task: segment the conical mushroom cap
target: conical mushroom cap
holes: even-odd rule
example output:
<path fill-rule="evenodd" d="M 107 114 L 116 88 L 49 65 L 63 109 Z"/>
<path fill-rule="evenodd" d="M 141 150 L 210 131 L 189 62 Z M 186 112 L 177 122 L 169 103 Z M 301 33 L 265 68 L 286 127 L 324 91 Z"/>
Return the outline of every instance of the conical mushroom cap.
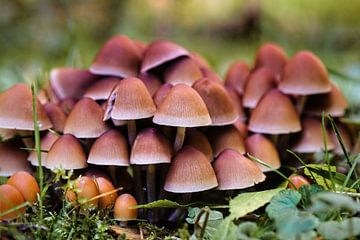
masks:
<path fill-rule="evenodd" d="M 235 89 L 230 86 L 226 86 L 226 89 L 229 96 L 234 106 L 238 113 L 238 117 L 237 121 L 239 121 L 243 122 L 247 120 L 247 115 L 244 110 L 242 97 Z"/>
<path fill-rule="evenodd" d="M 243 138 L 240 133 L 235 127 L 231 126 L 221 127 L 223 128 L 214 129 L 210 134 L 210 139 L 215 158 L 216 157 L 223 151 L 226 149 L 232 149 L 239 152 L 239 153 L 244 154 L 245 152 L 245 143 Z"/>
<path fill-rule="evenodd" d="M 174 63 L 165 71 L 164 76 L 165 82 L 174 85 L 181 83 L 191 86 L 198 80 L 203 77 L 203 75 L 200 69 L 200 68 L 196 62 L 190 58 L 184 58 L 180 59 Z"/>
<path fill-rule="evenodd" d="M 248 128 L 254 132 L 272 134 L 284 134 L 288 133 L 297 132 L 301 130 L 300 120 L 297 112 L 291 101 L 287 96 L 276 89 L 273 89 L 268 92 L 260 101 L 256 107 L 253 111 L 251 115 Z"/>
<path fill-rule="evenodd" d="M 334 117 L 339 117 L 344 115 L 345 113 L 346 108 L 348 107 L 348 103 L 345 97 L 339 89 L 333 84 L 330 92 L 325 94 L 313 95 L 309 97 L 308 98 L 306 102 L 305 109 L 305 113 L 310 115 L 317 116 L 322 116 L 322 115 L 323 110 L 327 116 L 329 114 Z"/>
<path fill-rule="evenodd" d="M 144 54 L 141 67 L 141 72 L 143 73 L 150 70 L 151 69 L 159 66 L 169 61 L 173 60 L 182 56 L 186 56 L 189 55 L 188 51 L 182 47 L 172 42 L 164 40 L 159 40 L 151 43 L 147 48 L 144 53 Z"/>
<path fill-rule="evenodd" d="M 230 86 L 236 90 L 239 94 L 243 94 L 245 85 L 250 72 L 248 65 L 242 61 L 234 61 L 236 62 L 232 63 L 228 70 L 226 74 L 225 80 L 225 84 L 226 86 Z"/>
<path fill-rule="evenodd" d="M 65 170 L 78 169 L 86 168 L 87 166 L 86 159 L 86 155 L 79 141 L 73 135 L 69 134 L 64 134 L 57 140 L 55 142 L 50 149 L 47 155 L 46 160 L 46 167 L 53 170 L 57 168 L 61 168 Z"/>
<path fill-rule="evenodd" d="M 1 142 L 0 145 L 0 176 L 10 176 L 12 175 L 18 171 L 24 171 L 31 172 L 31 168 L 29 162 L 26 160 L 28 155 L 26 151 L 20 149 L 21 145 L 17 142 L 13 140 L 9 140 L 11 141 Z"/>
<path fill-rule="evenodd" d="M 164 83 L 155 93 L 153 96 L 154 103 L 155 103 L 158 108 L 160 106 L 162 102 L 170 91 L 173 86 L 172 85 L 168 83 Z"/>
<path fill-rule="evenodd" d="M 99 80 L 94 83 L 88 88 L 87 89 L 83 97 L 87 97 L 92 99 L 95 100 L 107 100 L 109 97 L 112 91 L 119 82 L 120 80 L 121 79 L 112 77 L 110 78 L 106 78 Z"/>
<path fill-rule="evenodd" d="M 172 154 L 172 146 L 169 140 L 157 130 L 154 128 L 148 128 L 141 131 L 137 136 L 134 142 L 131 152 L 130 163 L 133 164 L 146 165 L 151 164 L 170 163 Z"/>
<path fill-rule="evenodd" d="M 77 99 L 81 98 L 85 91 L 90 85 L 96 81 L 97 77 L 86 70 L 73 68 L 67 68 L 55 68 L 51 70 L 50 75 L 50 81 L 51 87 L 54 92 L 59 99 L 62 100 L 69 98 L 73 99 Z"/>
<path fill-rule="evenodd" d="M 246 138 L 245 142 L 246 150 L 249 154 L 261 160 L 269 165 L 275 169 L 276 169 L 280 168 L 281 164 L 280 162 L 280 158 L 277 150 L 273 143 L 263 135 L 261 134 L 254 134 Z M 272 170 L 268 168 L 267 167 L 260 164 L 256 163 L 262 172 L 267 172 Z"/>
<path fill-rule="evenodd" d="M 53 126 L 52 129 L 59 132 L 63 132 L 64 130 L 65 123 L 67 118 L 64 112 L 57 104 L 49 102 L 50 103 L 46 103 L 44 107 L 47 114 L 51 121 Z"/>
<path fill-rule="evenodd" d="M 92 164 L 99 165 L 106 165 L 125 166 L 129 166 L 129 159 L 128 144 L 125 138 L 121 133 L 114 129 L 108 131 L 102 135 L 95 141 L 90 150 L 89 156 L 87 162 Z"/>
<path fill-rule="evenodd" d="M 295 152 L 304 153 L 311 153 L 323 151 L 324 147 L 322 129 L 322 125 L 321 121 L 313 118 L 304 118 L 302 121 L 302 129 L 300 137 L 296 143 L 292 148 Z M 328 133 L 326 131 L 327 145 L 328 150 L 332 150 L 334 147 L 334 145 Z"/>
<path fill-rule="evenodd" d="M 128 78 L 120 81 L 113 91 L 108 101 L 108 107 L 106 112 L 111 112 L 111 118 L 119 120 L 132 120 L 137 119 L 148 118 L 153 116 L 156 110 L 156 108 L 151 96 L 143 82 L 137 78 Z"/>
<path fill-rule="evenodd" d="M 148 73 L 142 73 L 141 75 L 140 73 L 139 79 L 141 79 L 146 87 L 151 96 L 153 96 L 157 90 L 161 87 L 162 83 L 160 79 L 156 76 L 154 74 Z"/>
<path fill-rule="evenodd" d="M 243 99 L 243 103 L 244 107 L 251 108 L 251 109 L 255 108 L 258 103 L 264 94 L 274 87 L 276 87 L 275 77 L 271 71 L 269 69 L 265 68 L 260 68 L 256 70 L 250 75 L 245 87 L 244 92 Z"/>
<path fill-rule="evenodd" d="M 41 138 L 41 150 L 45 151 L 49 151 L 49 150 L 55 142 L 55 141 L 60 137 L 51 132 L 48 132 L 46 135 Z M 37 153 L 36 151 L 31 151 L 27 159 L 30 161 L 33 166 L 38 166 L 38 162 Z M 46 164 L 47 152 L 41 152 L 41 158 L 43 167 L 44 166 L 46 166 Z"/>
<path fill-rule="evenodd" d="M 210 117 L 212 121 L 212 125 L 218 126 L 232 124 L 237 120 L 239 116 L 237 111 L 233 103 L 226 90 L 222 85 L 210 80 L 206 78 L 204 78 L 194 83 L 193 87 L 199 94 L 205 103 L 207 107 Z"/>
<path fill-rule="evenodd" d="M 190 54 L 190 58 L 195 61 L 198 65 L 198 66 L 202 67 L 209 68 L 210 66 L 208 62 L 203 56 L 196 52 L 191 52 Z"/>
<path fill-rule="evenodd" d="M 0 128 L 16 129 L 25 130 L 34 130 L 34 124 L 32 104 L 32 93 L 30 88 L 25 84 L 23 83 L 19 83 L 5 91 L 0 94 Z M 39 130 L 45 130 L 52 127 L 52 124 L 47 116 L 44 108 L 36 98 L 36 105 L 37 109 L 38 121 Z"/>
<path fill-rule="evenodd" d="M 167 192 L 181 193 L 187 193 L 204 191 L 218 186 L 216 178 L 215 173 L 210 163 L 204 154 L 197 150 L 191 147 L 187 146 L 178 152 L 174 158 L 168 172 L 165 183 L 164 188 Z"/>
<path fill-rule="evenodd" d="M 187 145 L 192 147 L 198 150 L 204 154 L 208 159 L 211 163 L 213 160 L 213 151 L 210 143 L 205 134 L 194 128 L 187 128 L 186 131 L 184 145 L 187 146 Z"/>
<path fill-rule="evenodd" d="M 59 106 L 60 106 L 60 107 L 66 115 L 69 115 L 74 106 L 75 106 L 76 102 L 75 100 L 68 98 L 61 101 L 61 102 Z"/>
<path fill-rule="evenodd" d="M 104 121 L 103 123 L 104 110 L 93 100 L 89 98 L 83 98 L 78 101 L 70 113 L 66 121 L 64 129 L 64 133 L 68 133 L 73 135 L 79 138 L 96 138 L 109 129 Z"/>
<path fill-rule="evenodd" d="M 90 67 L 90 72 L 94 74 L 116 76 L 124 78 L 129 77 L 137 76 L 140 65 L 141 58 L 141 54 L 139 50 L 135 44 L 127 37 L 123 35 L 117 35 L 108 40 L 98 53 L 96 56 L 94 61 Z"/>
<path fill-rule="evenodd" d="M 198 93 L 192 88 L 184 84 L 176 84 L 169 92 L 158 108 L 153 118 L 153 122 L 160 125 L 176 126 L 181 127 L 193 127 L 211 125 L 211 120 L 207 108 L 204 102 Z"/>
<path fill-rule="evenodd" d="M 307 51 L 301 51 L 296 54 L 289 60 L 285 66 L 283 73 L 282 79 L 279 84 L 278 88 L 283 92 L 287 94 L 305 95 L 318 94 L 330 92 L 331 88 L 331 85 L 326 68 L 318 57 L 311 52 Z"/>
<path fill-rule="evenodd" d="M 271 43 L 266 43 L 261 46 L 258 50 L 256 55 L 255 66 L 256 69 L 262 67 L 266 67 L 272 71 L 276 79 L 280 79 L 280 77 L 283 71 L 284 67 L 287 62 L 287 56 L 283 49 L 279 46 L 277 44 Z"/>
<path fill-rule="evenodd" d="M 266 177 L 255 163 L 249 159 L 245 157 L 236 151 L 228 149 L 221 153 L 214 163 L 214 168 L 219 185 L 217 189 L 221 190 L 225 190 L 240 189 L 247 188 L 253 186 L 258 183 L 264 181 Z"/>

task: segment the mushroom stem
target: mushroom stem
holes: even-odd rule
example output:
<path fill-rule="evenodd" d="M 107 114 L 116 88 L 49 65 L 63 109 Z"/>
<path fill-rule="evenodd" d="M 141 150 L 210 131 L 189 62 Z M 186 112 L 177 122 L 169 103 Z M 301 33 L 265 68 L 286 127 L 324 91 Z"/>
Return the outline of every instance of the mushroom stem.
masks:
<path fill-rule="evenodd" d="M 144 196 L 142 188 L 141 171 L 140 166 L 134 165 L 132 166 L 133 170 L 134 183 L 135 195 L 136 199 L 139 204 L 143 204 L 144 202 Z M 139 209 L 139 214 L 141 218 L 143 214 L 143 209 Z"/>
<path fill-rule="evenodd" d="M 181 208 L 178 208 L 169 216 L 168 221 L 173 223 L 180 222 L 182 219 L 185 213 L 185 209 Z M 191 202 L 191 198 L 192 194 L 190 193 L 183 193 L 180 197 L 180 203 L 183 204 L 187 204 Z"/>
<path fill-rule="evenodd" d="M 181 149 L 184 142 L 185 137 L 185 133 L 186 129 L 185 127 L 177 127 L 177 131 L 176 136 L 174 143 L 174 151 L 175 153 Z"/>
<path fill-rule="evenodd" d="M 136 124 L 135 120 L 128 120 L 127 123 L 128 138 L 130 146 L 132 146 L 134 142 L 136 135 L 137 130 L 136 128 Z"/>
<path fill-rule="evenodd" d="M 146 181 L 147 187 L 147 201 L 148 203 L 152 202 L 156 200 L 156 177 L 155 175 L 156 169 L 154 164 L 149 164 L 147 167 L 147 173 L 146 177 L 147 177 Z M 151 223 L 155 222 L 156 217 L 155 210 L 151 210 L 149 211 L 148 212 L 148 219 Z"/>
<path fill-rule="evenodd" d="M 113 182 L 117 187 L 116 169 L 116 166 L 112 165 L 111 165 L 109 166 L 108 167 L 108 171 Z"/>
<path fill-rule="evenodd" d="M 299 98 L 297 102 L 296 107 L 297 110 L 299 115 L 301 115 L 304 109 L 306 103 L 307 97 L 308 96 L 299 96 Z"/>

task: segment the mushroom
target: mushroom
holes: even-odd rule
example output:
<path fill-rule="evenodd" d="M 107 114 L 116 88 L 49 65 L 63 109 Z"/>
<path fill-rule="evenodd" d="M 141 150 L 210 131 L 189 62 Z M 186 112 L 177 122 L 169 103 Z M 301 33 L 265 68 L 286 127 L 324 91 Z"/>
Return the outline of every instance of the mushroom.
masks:
<path fill-rule="evenodd" d="M 0 144 L 0 176 L 6 176 L 4 177 L 10 176 L 17 172 L 18 171 L 24 171 L 31 172 L 31 168 L 29 162 L 26 160 L 28 155 L 26 151 L 20 149 L 22 145 L 17 141 L 15 140 L 8 140 L 10 141 L 2 142 Z"/>
<path fill-rule="evenodd" d="M 107 75 L 120 77 L 124 78 L 137 76 L 139 70 L 141 58 L 141 54 L 139 50 L 135 44 L 127 36 L 121 35 L 117 35 L 108 40 L 97 54 L 92 64 L 89 69 L 91 73 L 99 75 Z"/>
<path fill-rule="evenodd" d="M 237 91 L 237 93 L 242 95 L 244 91 L 245 84 L 250 73 L 250 71 L 248 65 L 242 61 L 238 60 L 238 61 L 233 62 L 229 68 L 226 74 L 225 81 L 225 86 L 229 86 Z"/>
<path fill-rule="evenodd" d="M 266 43 L 261 46 L 258 50 L 256 54 L 255 65 L 255 69 L 257 69 L 261 67 L 266 67 L 272 71 L 274 76 L 275 76 L 276 81 L 279 82 L 285 65 L 287 62 L 287 56 L 285 52 L 281 47 L 274 43 Z"/>
<path fill-rule="evenodd" d="M 34 177 L 27 172 L 23 171 L 19 171 L 14 174 L 8 179 L 7 184 L 11 185 L 17 188 L 20 192 L 26 201 L 27 201 L 31 204 L 33 204 L 37 199 L 37 195 L 40 194 L 40 189 L 38 184 Z"/>
<path fill-rule="evenodd" d="M 206 78 L 202 78 L 204 79 L 199 80 L 194 83 L 193 87 L 199 94 L 205 103 L 212 121 L 211 125 L 215 126 L 219 126 L 231 124 L 235 122 L 239 117 L 238 112 L 234 105 L 225 88 L 220 84 L 210 80 Z"/>
<path fill-rule="evenodd" d="M 266 177 L 255 163 L 249 159 L 245 157 L 238 152 L 230 149 L 226 149 L 218 156 L 214 163 L 214 168 L 216 175 L 218 183 L 217 189 L 222 190 L 230 190 L 247 188 L 253 186 L 258 183 L 264 181 Z"/>
<path fill-rule="evenodd" d="M 24 199 L 22 195 L 19 190 L 15 187 L 11 185 L 7 184 L 2 184 L 4 185 L 0 185 L 0 214 L 2 214 L 24 203 Z M 12 220 L 18 218 L 25 210 L 24 206 L 22 208 L 12 211 L 4 215 L 0 215 L 0 220 L 8 220 L 6 221 Z"/>
<path fill-rule="evenodd" d="M 52 123 L 53 127 L 52 126 L 53 130 L 54 130 L 58 132 L 63 132 L 67 116 L 66 115 L 62 109 L 55 103 L 53 103 L 49 102 L 44 105 L 45 110 L 49 118 Z"/>
<path fill-rule="evenodd" d="M 107 109 L 104 117 L 104 121 L 110 118 L 118 120 L 127 120 L 128 136 L 129 141 L 130 145 L 132 145 L 136 135 L 136 125 L 135 120 L 138 119 L 148 118 L 153 116 L 156 110 L 156 108 L 151 96 L 143 82 L 137 78 L 128 78 L 119 82 L 113 91 L 108 101 Z"/>
<path fill-rule="evenodd" d="M 235 121 L 245 122 L 247 119 L 248 118 L 243 106 L 243 101 L 242 97 L 234 88 L 230 86 L 226 86 L 226 89 L 229 96 L 234 106 L 237 111 L 238 115 L 238 119 Z"/>
<path fill-rule="evenodd" d="M 206 68 L 209 68 L 210 66 L 207 60 L 202 56 L 199 53 L 195 52 L 191 52 L 190 54 L 190 58 L 195 61 L 198 65 L 198 66 Z"/>
<path fill-rule="evenodd" d="M 59 137 L 59 136 L 51 132 L 49 132 L 41 138 L 41 145 L 40 147 L 42 151 L 41 153 L 42 165 L 45 166 L 46 166 L 46 159 L 47 153 L 52 146 Z M 31 151 L 27 159 L 29 161 L 30 161 L 33 166 L 38 166 L 38 162 L 37 153 L 36 151 Z"/>
<path fill-rule="evenodd" d="M 154 128 L 148 128 L 143 130 L 138 134 L 132 147 L 130 159 L 130 164 L 143 165 L 147 165 L 147 198 L 148 202 L 156 201 L 156 188 L 155 181 L 156 171 L 155 164 L 170 163 L 172 154 L 172 149 L 170 141 L 157 130 Z"/>
<path fill-rule="evenodd" d="M 276 169 L 280 168 L 281 164 L 279 155 L 275 145 L 268 139 L 263 135 L 261 134 L 254 134 L 248 137 L 247 137 L 245 142 L 246 150 L 249 154 L 261 160 L 269 165 L 274 169 Z M 262 172 L 267 172 L 272 170 L 260 164 L 256 163 Z"/>
<path fill-rule="evenodd" d="M 272 71 L 267 68 L 263 67 L 255 70 L 249 77 L 248 81 L 247 81 L 244 89 L 243 102 L 243 106 L 251 109 L 255 108 L 258 103 L 262 97 L 264 95 L 271 89 L 276 87 L 276 82 L 275 77 Z"/>
<path fill-rule="evenodd" d="M 92 199 L 95 197 L 99 195 L 99 190 L 95 182 L 93 179 L 86 176 L 83 176 L 76 180 L 74 187 L 76 188 L 72 189 L 68 189 L 66 192 L 66 196 L 65 197 L 68 202 L 74 203 L 78 203 L 82 204 L 84 200 L 86 202 L 85 206 L 88 207 L 96 207 L 98 204 L 99 200 L 98 198 Z"/>
<path fill-rule="evenodd" d="M 292 183 L 292 184 L 289 183 L 287 187 L 291 189 L 294 189 L 295 186 L 297 190 L 298 189 L 302 186 L 305 185 L 309 185 L 310 183 L 308 179 L 301 175 L 292 175 L 294 176 L 290 176 L 289 179 Z"/>
<path fill-rule="evenodd" d="M 87 88 L 83 96 L 84 97 L 90 98 L 94 100 L 107 100 L 115 86 L 119 83 L 120 79 L 118 78 L 112 77 L 108 77 L 97 81 Z"/>
<path fill-rule="evenodd" d="M 5 91 L 0 94 L 0 128 L 14 129 L 27 130 L 34 130 L 33 106 L 32 105 L 32 91 L 25 83 L 19 83 Z M 39 130 L 45 130 L 51 128 L 52 124 L 47 116 L 44 108 L 41 104 L 37 98 L 35 98 L 38 118 L 38 124 Z"/>
<path fill-rule="evenodd" d="M 58 168 L 62 168 L 66 170 L 87 168 L 86 155 L 81 145 L 77 139 L 73 135 L 69 134 L 64 134 L 56 140 L 50 149 L 46 157 L 46 167 L 52 170 Z"/>
<path fill-rule="evenodd" d="M 59 105 L 66 115 L 70 115 L 69 114 L 75 105 L 76 103 L 76 101 L 70 98 L 69 98 L 62 100 L 60 104 L 61 105 Z"/>
<path fill-rule="evenodd" d="M 159 41 L 155 41 L 148 45 L 144 53 L 143 60 L 142 58 L 141 73 L 142 73 L 146 72 L 161 65 L 165 63 L 183 56 L 188 56 L 189 54 L 187 50 L 180 46 L 172 42 L 164 40 L 157 40 Z"/>
<path fill-rule="evenodd" d="M 104 194 L 115 190 L 114 186 L 113 185 L 109 180 L 103 177 L 96 177 L 96 179 L 95 179 L 99 192 L 99 194 Z M 100 198 L 99 200 L 99 204 L 100 208 L 110 208 L 115 205 L 114 204 L 117 197 L 117 193 L 115 192 L 110 194 L 109 194 Z"/>
<path fill-rule="evenodd" d="M 52 90 L 54 91 L 59 100 L 72 99 L 77 99 L 81 98 L 85 91 L 90 85 L 96 81 L 97 77 L 91 73 L 87 70 L 72 68 L 68 68 L 62 67 L 64 68 L 56 68 L 51 70 L 50 75 L 50 82 Z"/>
<path fill-rule="evenodd" d="M 155 93 L 153 96 L 153 99 L 156 106 L 159 107 L 162 102 L 170 91 L 173 86 L 172 85 L 168 83 L 164 83 Z"/>
<path fill-rule="evenodd" d="M 185 146 L 190 146 L 198 150 L 204 154 L 208 159 L 211 163 L 213 160 L 213 151 L 210 143 L 208 139 L 205 134 L 204 134 L 195 128 L 188 128 L 186 131 L 186 135 L 184 143 Z"/>
<path fill-rule="evenodd" d="M 209 161 L 203 153 L 190 146 L 186 146 L 178 152 L 175 156 L 169 169 L 166 179 L 164 189 L 169 192 L 180 193 L 188 193 L 204 191 L 216 187 L 218 185 L 215 173 Z"/>
<path fill-rule="evenodd" d="M 157 90 L 161 87 L 162 83 L 160 79 L 155 75 L 150 73 L 143 73 L 139 75 L 139 79 L 141 79 L 146 87 L 151 96 L 153 96 Z"/>
<path fill-rule="evenodd" d="M 64 134 L 71 134 L 79 138 L 96 138 L 108 130 L 107 125 L 103 121 L 104 110 L 93 100 L 89 98 L 82 98 L 77 102 L 67 118 L 64 129 Z"/>
<path fill-rule="evenodd" d="M 120 221 L 122 224 L 126 225 L 128 221 L 137 219 L 138 209 L 134 208 L 137 204 L 137 203 L 136 199 L 130 194 L 126 193 L 125 194 L 121 194 L 116 200 L 114 208 L 114 217 L 115 219 Z"/>
<path fill-rule="evenodd" d="M 210 125 L 211 121 L 207 108 L 201 97 L 195 90 L 188 86 L 184 84 L 177 84 L 176 86 L 172 87 L 168 94 L 160 104 L 157 109 L 154 115 L 153 122 L 160 125 L 172 126 L 177 127 L 177 132 L 174 145 L 174 152 L 176 152 L 182 147 L 185 135 L 185 127 L 194 127 Z"/>
<path fill-rule="evenodd" d="M 165 82 L 174 85 L 181 83 L 185 84 L 189 86 L 192 86 L 195 82 L 203 77 L 203 75 L 200 68 L 196 62 L 190 58 L 186 57 L 180 59 L 175 62 L 165 70 L 164 74 L 164 78 Z"/>

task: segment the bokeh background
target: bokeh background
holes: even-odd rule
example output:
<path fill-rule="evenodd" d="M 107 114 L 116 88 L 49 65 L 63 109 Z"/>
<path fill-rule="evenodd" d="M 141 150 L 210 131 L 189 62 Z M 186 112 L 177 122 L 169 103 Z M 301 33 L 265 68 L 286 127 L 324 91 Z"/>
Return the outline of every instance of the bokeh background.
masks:
<path fill-rule="evenodd" d="M 299 1 L 275 0 L 101 0 L 0 0 L 0 90 L 7 88 L 16 82 L 28 80 L 36 76 L 46 78 L 46 74 L 52 67 L 63 66 L 88 67 L 100 46 L 110 37 L 119 33 L 147 42 L 160 38 L 166 38 L 174 41 L 193 51 L 197 51 L 206 57 L 217 72 L 223 76 L 231 62 L 241 58 L 251 65 L 257 48 L 264 42 L 270 41 L 279 43 L 290 56 L 299 50 L 307 49 L 316 53 L 330 70 L 337 73 L 330 76 L 343 89 L 354 110 L 360 108 L 360 1 L 356 0 L 339 1 L 333 0 L 303 0 Z"/>

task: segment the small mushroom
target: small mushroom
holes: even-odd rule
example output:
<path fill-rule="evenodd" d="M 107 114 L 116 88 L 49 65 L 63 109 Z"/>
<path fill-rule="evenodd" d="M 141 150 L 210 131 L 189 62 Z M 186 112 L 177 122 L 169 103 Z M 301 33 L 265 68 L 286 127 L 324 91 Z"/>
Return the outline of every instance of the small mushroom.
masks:
<path fill-rule="evenodd" d="M 230 66 L 226 74 L 225 81 L 225 85 L 230 87 L 237 91 L 237 93 L 242 95 L 244 91 L 244 88 L 250 72 L 248 65 L 242 61 L 238 60 L 238 61 L 233 62 Z"/>
<path fill-rule="evenodd" d="M 31 167 L 28 161 L 26 160 L 28 155 L 26 151 L 20 149 L 22 146 L 18 141 L 14 140 L 10 140 L 5 142 L 0 143 L 0 176 L 10 176 L 17 172 L 18 171 L 24 171 L 31 172 Z"/>
<path fill-rule="evenodd" d="M 0 214 L 1 214 L 22 204 L 25 202 L 23 197 L 20 191 L 15 187 L 11 185 L 7 184 L 2 184 L 4 185 L 0 185 Z M 0 220 L 7 220 L 7 221 L 15 219 L 21 215 L 25 210 L 25 208 L 22 208 L 15 210 L 0 217 Z"/>
<path fill-rule="evenodd" d="M 37 198 L 37 196 L 40 192 L 40 189 L 38 184 L 34 177 L 27 172 L 23 171 L 19 171 L 14 174 L 8 179 L 7 184 L 11 185 L 17 188 L 20 192 L 21 193 L 25 200 L 32 204 L 32 203 L 36 202 Z"/>
<path fill-rule="evenodd" d="M 84 97 L 90 98 L 94 100 L 107 100 L 115 86 L 119 83 L 120 79 L 121 78 L 109 77 L 108 78 L 104 78 L 95 82 L 87 88 L 83 96 Z"/>
<path fill-rule="evenodd" d="M 185 84 L 189 86 L 192 86 L 195 82 L 203 77 L 203 75 L 200 68 L 196 62 L 190 58 L 186 57 L 182 58 L 175 62 L 165 70 L 164 74 L 164 78 L 165 82 L 174 85 L 181 83 Z"/>
<path fill-rule="evenodd" d="M 59 136 L 51 132 L 49 132 L 41 138 L 41 145 L 40 147 L 42 151 L 41 153 L 42 165 L 45 166 L 46 166 L 46 161 L 47 153 L 52 146 L 59 137 Z M 33 166 L 38 166 L 38 162 L 37 153 L 36 151 L 31 151 L 27 159 L 29 161 L 30 161 Z"/>
<path fill-rule="evenodd" d="M 90 207 L 95 207 L 98 205 L 99 199 L 97 198 L 92 200 L 90 200 L 98 195 L 99 195 L 99 190 L 95 182 L 93 179 L 86 176 L 83 176 L 78 179 L 76 179 L 74 192 L 72 189 L 68 189 L 65 197 L 67 201 L 73 203 L 73 204 L 78 203 L 82 203 L 82 201 L 86 201 L 86 202 L 85 206 Z"/>
<path fill-rule="evenodd" d="M 103 177 L 96 177 L 95 182 L 96 180 L 97 187 L 98 185 L 99 194 L 104 194 L 115 190 L 115 189 L 112 183 L 107 179 Z M 117 193 L 115 192 L 110 194 L 109 194 L 100 198 L 99 200 L 99 204 L 100 208 L 109 208 L 113 206 L 117 197 Z"/>
<path fill-rule="evenodd" d="M 185 146 L 190 146 L 202 152 L 208 159 L 211 163 L 213 160 L 213 151 L 210 143 L 206 135 L 195 128 L 188 128 L 186 131 L 186 135 L 184 143 Z"/>
<path fill-rule="evenodd" d="M 162 83 L 160 79 L 155 75 L 150 73 L 143 73 L 139 75 L 139 79 L 141 79 L 145 85 L 147 89 L 151 96 L 154 96 L 155 92 L 161 87 Z"/>
<path fill-rule="evenodd" d="M 114 208 L 114 218 L 117 220 L 121 221 L 122 224 L 126 225 L 128 221 L 135 220 L 137 217 L 138 211 L 136 208 L 132 208 L 137 205 L 137 201 L 131 194 L 125 193 L 117 197 Z"/>
<path fill-rule="evenodd" d="M 54 103 L 48 102 L 50 103 L 46 103 L 44 107 L 47 114 L 53 126 L 52 129 L 58 132 L 63 132 L 67 116 L 61 108 L 61 107 Z"/>
<path fill-rule="evenodd" d="M 237 151 L 241 154 L 245 154 L 245 144 L 244 139 L 241 134 L 235 127 L 231 126 L 220 127 L 222 128 L 211 129 L 210 132 L 209 137 L 214 154 L 214 157 L 218 157 L 219 154 L 226 149 L 231 149 Z"/>

